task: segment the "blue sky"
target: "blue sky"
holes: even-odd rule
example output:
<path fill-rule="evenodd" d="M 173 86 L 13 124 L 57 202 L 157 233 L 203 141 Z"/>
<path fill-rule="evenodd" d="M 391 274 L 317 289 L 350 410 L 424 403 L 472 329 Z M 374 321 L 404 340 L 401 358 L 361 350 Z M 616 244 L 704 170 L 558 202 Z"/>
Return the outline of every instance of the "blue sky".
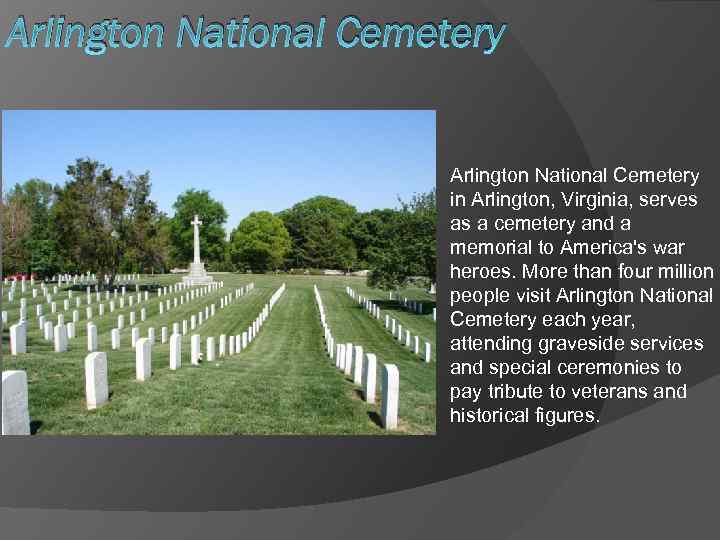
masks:
<path fill-rule="evenodd" d="M 231 229 L 252 210 L 280 211 L 314 195 L 322 194 L 344 199 L 362 211 L 396 206 L 397 196 L 407 199 L 415 192 L 428 191 L 435 186 L 435 113 L 431 111 L 125 111 L 29 110 L 2 112 L 2 170 L 4 190 L 30 178 L 40 178 L 53 183 L 65 183 L 67 166 L 77 158 L 89 156 L 113 168 L 115 174 L 151 172 L 153 198 L 163 210 L 172 216 L 172 204 L 179 194 L 189 188 L 206 189 L 226 206 L 229 216 L 226 228 Z"/>

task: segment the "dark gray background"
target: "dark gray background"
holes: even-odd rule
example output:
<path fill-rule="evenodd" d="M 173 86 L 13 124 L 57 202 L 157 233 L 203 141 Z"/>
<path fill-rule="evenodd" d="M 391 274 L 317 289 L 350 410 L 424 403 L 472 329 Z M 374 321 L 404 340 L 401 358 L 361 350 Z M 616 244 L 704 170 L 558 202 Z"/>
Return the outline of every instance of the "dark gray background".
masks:
<path fill-rule="evenodd" d="M 62 14 L 88 22 L 114 15 L 124 20 L 164 20 L 168 38 L 182 13 L 221 19 L 249 14 L 256 19 L 315 20 L 323 13 L 332 21 L 348 13 L 382 21 L 455 19 L 508 21 L 510 31 L 492 58 L 469 50 L 339 50 L 329 41 L 324 50 L 174 50 L 121 50 L 93 59 L 76 50 L 0 50 L 0 106 L 7 108 L 429 108 L 438 110 L 438 178 L 442 223 L 447 217 L 445 180 L 451 167 L 626 165 L 702 168 L 704 205 L 673 220 L 647 219 L 636 213 L 636 236 L 693 239 L 694 256 L 717 266 L 714 238 L 718 217 L 712 205 L 715 194 L 718 75 L 716 55 L 720 5 L 713 2 L 520 2 L 366 3 L 342 7 L 333 2 L 154 2 L 109 3 L 73 0 L 62 4 Z M 413 538 L 452 533 L 499 538 L 715 537 L 711 503 L 716 500 L 718 440 L 714 426 L 718 399 L 717 377 L 695 387 L 688 401 L 661 403 L 637 412 L 638 404 L 595 404 L 607 422 L 594 431 L 452 427 L 445 421 L 445 359 L 440 356 L 438 437 L 426 438 L 225 438 L 99 439 L 55 438 L 0 441 L 0 506 L 5 507 L 0 524 L 12 538 L 56 536 L 87 537 L 169 533 L 178 538 L 209 534 L 337 538 L 375 535 Z M 694 357 L 686 379 L 696 384 L 717 374 L 716 308 L 694 306 L 665 312 L 638 311 L 647 332 L 660 335 L 692 331 L 709 337 L 705 353 Z M 9 1 L 0 6 L 2 34 L 18 14 L 41 20 L 60 9 L 49 2 Z M 444 244 L 448 239 L 440 225 L 440 298 L 448 287 Z M 61 126 L 27 126 L 39 136 L 57 136 Z M 439 322 L 440 345 L 451 333 Z M 198 514 L 173 512 L 223 510 Z"/>

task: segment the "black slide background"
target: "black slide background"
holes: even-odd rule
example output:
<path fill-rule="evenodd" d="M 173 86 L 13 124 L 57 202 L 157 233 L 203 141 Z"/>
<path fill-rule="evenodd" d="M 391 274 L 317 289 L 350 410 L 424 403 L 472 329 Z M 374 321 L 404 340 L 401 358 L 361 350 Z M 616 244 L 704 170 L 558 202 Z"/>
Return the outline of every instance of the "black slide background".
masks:
<path fill-rule="evenodd" d="M 716 425 L 719 396 L 716 307 L 694 305 L 667 310 L 635 309 L 646 333 L 661 335 L 693 333 L 707 337 L 705 351 L 694 354 L 685 374 L 693 387 L 688 400 L 658 403 L 638 411 L 620 402 L 595 404 L 603 421 L 593 430 L 455 426 L 448 424 L 444 346 L 452 334 L 442 322 L 449 283 L 447 271 L 447 176 L 452 167 L 626 166 L 701 169 L 702 206 L 676 220 L 638 219 L 634 235 L 655 239 L 690 239 L 703 264 L 717 265 L 717 159 L 720 81 L 717 57 L 720 2 L 499 2 L 366 2 L 341 6 L 336 2 L 129 1 L 125 2 L 4 0 L 0 7 L 0 26 L 6 30 L 19 13 L 38 21 L 56 13 L 87 22 L 108 18 L 165 22 L 167 44 L 161 50 L 120 50 L 92 58 L 77 50 L 0 50 L 0 108 L 427 108 L 437 110 L 437 172 L 440 207 L 438 300 L 439 304 L 438 433 L 436 437 L 358 438 L 250 437 L 226 438 L 37 438 L 0 440 L 0 535 L 5 538 L 65 537 L 88 538 L 235 536 L 339 538 L 429 538 L 447 534 L 492 538 L 715 538 L 719 443 Z M 508 31 L 493 57 L 471 50 L 340 50 L 329 33 L 321 50 L 176 50 L 172 42 L 177 20 L 184 14 L 222 20 L 249 14 L 255 20 L 336 20 L 348 14 L 379 21 L 488 20 L 510 23 Z M 38 137 L 61 130 L 63 126 L 28 126 Z"/>

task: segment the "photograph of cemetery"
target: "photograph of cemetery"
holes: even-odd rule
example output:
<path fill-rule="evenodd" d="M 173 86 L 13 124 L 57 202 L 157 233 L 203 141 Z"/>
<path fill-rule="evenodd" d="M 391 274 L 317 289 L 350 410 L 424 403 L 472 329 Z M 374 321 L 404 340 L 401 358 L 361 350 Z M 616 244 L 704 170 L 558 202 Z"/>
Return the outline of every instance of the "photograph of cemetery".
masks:
<path fill-rule="evenodd" d="M 436 431 L 436 272 L 435 111 L 387 111 L 19 110 L 2 112 L 2 435 L 434 435 Z"/>

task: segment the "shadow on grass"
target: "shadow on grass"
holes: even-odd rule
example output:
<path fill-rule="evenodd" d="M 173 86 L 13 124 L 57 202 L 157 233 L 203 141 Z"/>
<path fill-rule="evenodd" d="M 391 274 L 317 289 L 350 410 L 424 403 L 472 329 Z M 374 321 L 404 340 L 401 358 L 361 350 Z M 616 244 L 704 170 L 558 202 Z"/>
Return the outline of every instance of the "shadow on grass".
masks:
<path fill-rule="evenodd" d="M 381 428 L 383 427 L 380 415 L 377 412 L 373 411 L 369 411 L 368 414 L 369 419 L 379 427 Z"/>
<path fill-rule="evenodd" d="M 397 301 L 391 300 L 375 300 L 372 302 L 382 309 L 400 309 L 401 305 Z"/>
<path fill-rule="evenodd" d="M 30 433 L 31 435 L 35 435 L 39 430 L 43 424 L 43 422 L 41 421 L 35 420 L 30 422 Z"/>
<path fill-rule="evenodd" d="M 377 300 L 373 302 L 382 309 L 399 310 L 418 315 L 427 315 L 432 313 L 432 310 L 437 306 L 435 301 L 422 300 L 422 313 L 413 312 L 408 308 L 404 308 L 401 303 L 394 300 Z"/>

